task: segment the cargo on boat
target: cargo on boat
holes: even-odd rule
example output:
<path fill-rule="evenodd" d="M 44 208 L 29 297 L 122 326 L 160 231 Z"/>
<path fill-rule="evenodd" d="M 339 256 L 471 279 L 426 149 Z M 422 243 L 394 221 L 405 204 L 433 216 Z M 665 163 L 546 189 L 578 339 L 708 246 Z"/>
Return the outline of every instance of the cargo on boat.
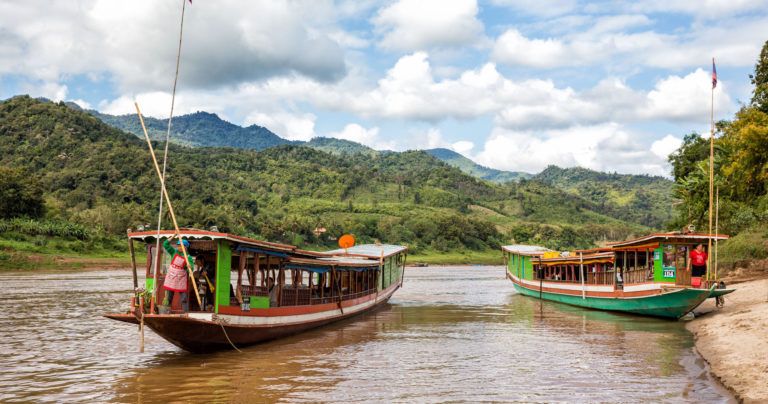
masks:
<path fill-rule="evenodd" d="M 359 314 L 384 304 L 402 284 L 407 247 L 394 245 L 362 245 L 324 252 L 306 251 L 290 245 L 267 242 L 225 233 L 183 229 L 180 237 L 189 243 L 187 250 L 194 259 L 194 275 L 187 278 L 187 296 L 174 292 L 172 301 L 166 301 L 167 290 L 163 287 L 168 278 L 171 257 L 166 240 L 174 236 L 175 231 L 160 231 L 160 249 L 157 242 L 157 232 L 128 232 L 132 254 L 134 242 L 143 243 L 146 254 L 145 266 L 146 282 L 140 286 L 134 273 L 135 294 L 126 312 L 104 314 L 108 318 L 133 323 L 142 322 L 162 337 L 183 349 L 193 352 L 204 352 L 242 347 L 300 332 Z"/>
<path fill-rule="evenodd" d="M 678 319 L 688 313 L 708 298 L 730 293 L 733 289 L 719 288 L 714 280 L 692 275 L 690 268 L 690 252 L 699 244 L 707 245 L 708 241 L 728 239 L 726 235 L 715 235 L 673 232 L 652 234 L 641 238 L 611 244 L 603 248 L 565 252 L 552 251 L 543 247 L 526 245 L 511 245 L 502 247 L 507 278 L 511 280 L 516 290 L 524 295 L 595 309 L 626 312 L 643 315 Z"/>

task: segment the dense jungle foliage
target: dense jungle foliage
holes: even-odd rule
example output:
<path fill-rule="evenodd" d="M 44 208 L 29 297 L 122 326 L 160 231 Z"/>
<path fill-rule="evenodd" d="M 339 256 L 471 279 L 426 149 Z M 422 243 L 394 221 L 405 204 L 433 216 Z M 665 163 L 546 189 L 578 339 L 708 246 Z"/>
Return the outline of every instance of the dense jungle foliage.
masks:
<path fill-rule="evenodd" d="M 228 148 L 190 147 L 171 145 L 167 184 L 182 226 L 204 228 L 215 225 L 221 230 L 300 245 L 333 245 L 333 238 L 350 231 L 363 242 L 405 243 L 416 251 L 447 251 L 451 249 L 495 249 L 502 243 L 514 242 L 539 243 L 555 248 L 587 247 L 603 239 L 619 239 L 649 231 L 641 222 L 628 221 L 615 212 L 601 211 L 599 204 L 534 180 L 497 185 L 470 176 L 422 151 L 375 153 L 331 153 L 295 145 L 284 145 L 259 151 Z M 26 216 L 57 223 L 66 222 L 85 227 L 93 234 L 119 235 L 139 224 L 154 227 L 158 198 L 158 184 L 145 143 L 135 136 L 105 124 L 93 116 L 65 105 L 18 96 L 0 103 L 0 164 L 21 175 L 3 177 L 16 178 L 17 188 L 32 195 Z M 328 231 L 316 237 L 313 229 L 324 227 Z"/>
<path fill-rule="evenodd" d="M 768 220 L 768 96 L 768 42 L 765 43 L 755 68 L 755 74 L 750 76 L 754 87 L 753 96 L 749 104 L 743 106 L 732 120 L 717 122 L 714 143 L 714 184 L 719 193 L 719 231 L 733 235 L 751 229 L 764 228 Z M 684 137 L 684 143 L 669 159 L 673 166 L 673 174 L 676 182 L 675 196 L 683 202 L 678 207 L 674 225 L 679 227 L 692 224 L 698 229 L 707 231 L 709 223 L 709 168 L 710 140 L 708 135 L 702 136 L 695 132 Z"/>

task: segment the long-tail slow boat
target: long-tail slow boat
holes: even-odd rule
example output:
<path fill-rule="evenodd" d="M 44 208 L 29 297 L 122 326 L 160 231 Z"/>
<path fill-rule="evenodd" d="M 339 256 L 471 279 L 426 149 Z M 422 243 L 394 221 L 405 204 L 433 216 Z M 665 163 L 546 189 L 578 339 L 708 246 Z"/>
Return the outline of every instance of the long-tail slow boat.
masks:
<path fill-rule="evenodd" d="M 305 251 L 291 245 L 267 242 L 225 233 L 198 230 L 182 229 L 181 238 L 189 242 L 188 252 L 196 261 L 195 277 L 188 277 L 189 296 L 182 302 L 180 293 L 175 293 L 168 306 L 161 305 L 165 297 L 163 285 L 171 258 L 162 246 L 157 248 L 157 231 L 128 232 L 132 257 L 135 261 L 133 243 L 137 241 L 146 245 L 145 284 L 137 290 L 126 312 L 105 314 L 108 318 L 131 323 L 143 323 L 164 338 L 182 349 L 193 352 L 205 352 L 242 347 L 300 332 L 359 314 L 385 304 L 402 284 L 407 247 L 394 245 L 362 245 L 324 252 Z M 175 231 L 160 231 L 161 242 L 174 236 Z M 200 300 L 194 295 L 192 282 L 196 282 Z M 134 264 L 134 287 L 138 285 Z"/>
<path fill-rule="evenodd" d="M 540 246 L 512 245 L 502 247 L 507 278 L 511 280 L 516 290 L 524 295 L 595 309 L 626 312 L 644 315 L 677 319 L 690 312 L 708 298 L 730 293 L 734 289 L 718 289 L 712 281 L 692 276 L 688 267 L 689 251 L 699 244 L 707 245 L 709 240 L 724 240 L 729 236 L 672 232 L 654 234 L 637 239 L 613 243 L 603 248 L 565 252 L 556 252 Z"/>

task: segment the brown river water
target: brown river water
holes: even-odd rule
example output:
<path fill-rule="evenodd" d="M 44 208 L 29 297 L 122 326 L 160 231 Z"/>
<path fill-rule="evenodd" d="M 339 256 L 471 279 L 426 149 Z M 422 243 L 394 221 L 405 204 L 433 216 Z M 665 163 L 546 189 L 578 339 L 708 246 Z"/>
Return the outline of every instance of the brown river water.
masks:
<path fill-rule="evenodd" d="M 101 318 L 100 313 L 127 308 L 132 283 L 129 271 L 94 271 L 74 273 L 0 274 L 3 289 L 0 304 L 4 312 L 0 320 L 0 402 L 277 402 L 640 402 L 733 402 L 733 398 L 711 378 L 702 359 L 694 353 L 692 335 L 684 329 L 684 323 L 586 310 L 517 295 L 500 267 L 455 267 L 407 268 L 404 286 L 387 305 L 374 312 L 288 338 L 234 351 L 203 355 L 187 354 L 147 330 L 145 353 L 138 353 L 138 327 Z"/>

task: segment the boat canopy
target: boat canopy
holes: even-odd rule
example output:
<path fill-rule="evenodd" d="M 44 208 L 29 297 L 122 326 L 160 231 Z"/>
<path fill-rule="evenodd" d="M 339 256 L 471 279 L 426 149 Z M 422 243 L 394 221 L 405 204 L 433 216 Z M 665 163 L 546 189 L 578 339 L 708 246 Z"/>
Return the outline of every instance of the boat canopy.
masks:
<path fill-rule="evenodd" d="M 288 252 L 292 252 L 298 248 L 290 245 L 263 241 L 241 236 L 225 233 L 191 229 L 181 229 L 180 237 L 189 240 L 219 240 L 221 239 L 231 241 L 245 246 L 260 247 L 268 249 Z M 144 242 L 153 242 L 158 234 L 156 230 L 154 231 L 133 232 L 128 233 L 128 237 L 135 240 L 140 240 Z M 168 230 L 161 230 L 160 235 L 161 239 L 168 238 L 174 235 L 176 231 Z"/>
<path fill-rule="evenodd" d="M 611 249 L 616 250 L 657 247 L 660 243 L 671 244 L 689 244 L 705 243 L 711 240 L 725 240 L 729 238 L 729 235 L 697 233 L 689 233 L 671 232 L 669 233 L 655 233 L 650 235 L 635 239 L 624 241 L 608 243 Z"/>
<path fill-rule="evenodd" d="M 541 256 L 545 253 L 554 251 L 541 246 L 527 245 L 515 244 L 517 245 L 511 245 L 503 246 L 501 250 L 515 254 L 529 256 Z"/>
<path fill-rule="evenodd" d="M 316 257 L 328 257 L 339 256 L 371 258 L 379 259 L 380 258 L 385 258 L 397 254 L 407 250 L 407 247 L 398 245 L 382 244 L 363 244 L 344 249 L 336 249 L 324 252 L 318 252 L 302 250 L 296 251 L 299 253 L 304 253 Z"/>
<path fill-rule="evenodd" d="M 267 255 L 277 256 L 285 258 L 291 256 L 291 261 L 298 259 L 309 260 L 303 265 L 312 265 L 311 262 L 317 261 L 317 265 L 334 266 L 360 266 L 367 267 L 378 266 L 380 258 L 385 258 L 406 251 L 407 247 L 398 245 L 378 244 L 367 244 L 355 246 L 345 249 L 336 249 L 325 252 L 302 250 L 292 245 L 268 242 L 246 237 L 225 233 L 193 229 L 181 229 L 181 238 L 192 240 L 226 240 L 237 244 L 236 251 L 254 252 Z M 157 236 L 157 231 L 128 232 L 128 238 L 148 243 L 154 242 Z M 176 233 L 171 230 L 160 230 L 161 239 L 169 238 Z"/>

